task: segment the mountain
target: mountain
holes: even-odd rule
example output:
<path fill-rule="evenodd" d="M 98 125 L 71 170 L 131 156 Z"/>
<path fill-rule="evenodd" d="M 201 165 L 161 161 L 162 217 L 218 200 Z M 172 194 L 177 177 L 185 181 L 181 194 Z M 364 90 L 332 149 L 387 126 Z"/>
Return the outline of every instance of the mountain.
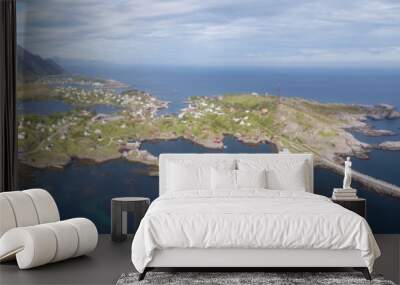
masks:
<path fill-rule="evenodd" d="M 57 75 L 65 73 L 64 69 L 54 61 L 51 59 L 44 59 L 38 55 L 33 54 L 22 47 L 23 46 L 17 45 L 17 78 L 25 80 L 34 78 L 38 76 L 51 75 Z"/>

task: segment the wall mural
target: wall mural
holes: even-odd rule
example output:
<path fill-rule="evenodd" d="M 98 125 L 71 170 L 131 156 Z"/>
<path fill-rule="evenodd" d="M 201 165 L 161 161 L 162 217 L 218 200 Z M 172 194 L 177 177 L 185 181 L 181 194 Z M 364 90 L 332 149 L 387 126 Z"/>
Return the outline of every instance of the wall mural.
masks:
<path fill-rule="evenodd" d="M 110 232 L 110 198 L 118 196 L 145 196 L 155 199 L 158 194 L 157 160 L 160 153 L 184 152 L 269 153 L 287 149 L 291 152 L 312 152 L 316 158 L 315 192 L 330 197 L 333 188 L 341 186 L 340 166 L 347 155 L 352 156 L 353 169 L 360 172 L 353 175 L 359 196 L 367 198 L 368 221 L 376 233 L 400 233 L 400 224 L 396 220 L 400 213 L 400 145 L 400 58 L 400 37 L 393 37 L 400 30 L 400 6 L 390 0 L 328 1 L 176 1 L 42 0 L 17 0 L 18 24 L 18 134 L 19 188 L 40 187 L 50 190 L 57 201 L 63 218 L 83 216 L 93 219 L 101 232 Z"/>

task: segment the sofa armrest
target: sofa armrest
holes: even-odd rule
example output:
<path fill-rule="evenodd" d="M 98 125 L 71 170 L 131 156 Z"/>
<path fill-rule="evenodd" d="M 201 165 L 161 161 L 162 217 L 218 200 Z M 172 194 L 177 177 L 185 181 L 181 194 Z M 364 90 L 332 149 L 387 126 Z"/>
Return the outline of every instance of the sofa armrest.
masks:
<path fill-rule="evenodd" d="M 19 227 L 8 230 L 0 239 L 0 261 L 10 260 L 16 257 L 17 262 L 20 269 L 26 269 L 82 255 L 86 254 L 95 249 L 98 239 L 98 235 L 96 227 L 90 220 L 83 218 L 76 218 L 68 220 L 26 227 Z"/>
<path fill-rule="evenodd" d="M 15 255 L 19 268 L 24 269 L 39 266 L 51 262 L 55 254 L 57 247 L 57 242 L 52 231 L 49 229 L 40 225 L 34 226 L 14 228 L 6 232 L 0 239 L 0 261 L 11 260 Z"/>

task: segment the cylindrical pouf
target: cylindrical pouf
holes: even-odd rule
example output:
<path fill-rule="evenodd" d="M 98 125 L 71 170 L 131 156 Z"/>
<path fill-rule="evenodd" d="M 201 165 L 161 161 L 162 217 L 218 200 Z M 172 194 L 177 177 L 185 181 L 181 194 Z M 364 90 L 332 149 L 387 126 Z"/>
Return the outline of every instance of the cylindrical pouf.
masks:
<path fill-rule="evenodd" d="M 98 240 L 98 234 L 96 226 L 90 220 L 83 218 L 75 218 L 63 221 L 72 225 L 76 230 L 78 234 L 78 248 L 74 256 L 74 257 L 82 255 L 92 251 L 96 248 Z"/>

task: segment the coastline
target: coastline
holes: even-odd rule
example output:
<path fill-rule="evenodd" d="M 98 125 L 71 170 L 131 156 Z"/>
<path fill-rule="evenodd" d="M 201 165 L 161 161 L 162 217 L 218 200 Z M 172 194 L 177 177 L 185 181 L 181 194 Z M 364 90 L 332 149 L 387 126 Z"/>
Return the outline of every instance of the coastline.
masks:
<path fill-rule="evenodd" d="M 25 115 L 19 120 L 19 130 L 24 140 L 19 141 L 19 159 L 22 163 L 38 168 L 46 168 L 50 167 L 63 168 L 75 158 L 100 163 L 116 159 L 125 159 L 129 161 L 141 163 L 155 167 L 159 159 L 147 151 L 140 148 L 144 142 L 185 139 L 196 145 L 215 150 L 224 150 L 224 137 L 232 136 L 244 144 L 257 145 L 264 142 L 273 146 L 276 152 L 286 149 L 294 153 L 303 152 L 314 153 L 317 162 L 328 161 L 335 164 L 325 166 L 337 172 L 337 168 L 343 161 L 343 156 L 353 156 L 367 160 L 371 149 L 400 150 L 397 141 L 377 144 L 367 144 L 355 138 L 352 132 L 357 132 L 376 137 L 391 136 L 397 134 L 389 130 L 375 129 L 367 120 L 394 120 L 400 118 L 400 113 L 392 106 L 384 104 L 370 106 L 350 104 L 322 103 L 312 100 L 257 94 L 233 94 L 221 96 L 198 96 L 185 99 L 186 105 L 178 114 L 168 114 L 158 115 L 159 110 L 168 108 L 168 102 L 159 100 L 150 94 L 133 88 L 117 93 L 112 88 L 108 89 L 108 84 L 114 87 L 128 86 L 111 80 L 100 82 L 95 79 L 87 79 L 75 82 L 72 77 L 65 81 L 61 81 L 65 86 L 50 87 L 51 78 L 45 87 L 40 86 L 32 93 L 22 94 L 22 99 L 30 99 L 40 91 L 46 90 L 38 99 L 43 100 L 55 98 L 79 107 L 67 114 L 43 116 Z M 115 114 L 97 114 L 85 109 L 97 104 L 106 104 L 120 108 Z M 72 82 L 76 85 L 89 85 L 92 89 L 81 89 L 67 86 Z M 36 135 L 39 129 L 43 134 Z"/>

